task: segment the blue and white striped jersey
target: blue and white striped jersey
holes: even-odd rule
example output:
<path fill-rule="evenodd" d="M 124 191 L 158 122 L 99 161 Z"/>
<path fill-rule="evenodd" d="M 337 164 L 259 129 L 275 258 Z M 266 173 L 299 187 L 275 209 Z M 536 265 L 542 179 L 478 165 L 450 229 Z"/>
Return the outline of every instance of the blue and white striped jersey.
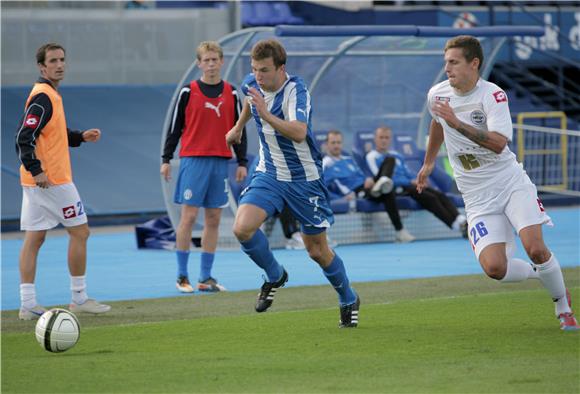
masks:
<path fill-rule="evenodd" d="M 251 108 L 257 129 L 260 143 L 259 161 L 256 171 L 265 173 L 280 181 L 292 182 L 297 181 L 311 181 L 318 180 L 322 175 L 322 156 L 318 148 L 311 130 L 311 117 L 312 111 L 310 94 L 302 78 L 288 75 L 284 84 L 277 92 L 266 92 L 261 90 L 255 79 L 254 74 L 248 74 L 242 84 L 242 92 L 248 96 L 248 89 L 252 87 L 261 92 L 264 97 L 269 111 L 279 118 L 288 121 L 299 121 L 307 124 L 307 135 L 305 140 L 299 143 L 295 142 L 281 134 L 261 118 L 253 106 Z"/>

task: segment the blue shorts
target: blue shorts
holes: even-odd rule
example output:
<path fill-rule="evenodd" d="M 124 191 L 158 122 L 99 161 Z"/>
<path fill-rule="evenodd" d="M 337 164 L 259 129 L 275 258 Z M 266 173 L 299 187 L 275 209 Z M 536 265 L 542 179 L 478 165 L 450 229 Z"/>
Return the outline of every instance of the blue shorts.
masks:
<path fill-rule="evenodd" d="M 242 191 L 239 204 L 251 204 L 264 209 L 269 217 L 281 212 L 286 204 L 301 225 L 301 231 L 305 234 L 312 235 L 322 233 L 334 223 L 334 218 L 329 202 L 328 192 L 322 180 L 295 182 L 278 181 L 270 176 L 260 172 L 256 172 L 247 188 Z"/>
<path fill-rule="evenodd" d="M 174 195 L 174 202 L 177 204 L 185 204 L 198 207 L 211 208 L 222 208 L 228 205 L 228 159 L 217 157 L 182 157 L 180 160 L 179 174 Z"/>

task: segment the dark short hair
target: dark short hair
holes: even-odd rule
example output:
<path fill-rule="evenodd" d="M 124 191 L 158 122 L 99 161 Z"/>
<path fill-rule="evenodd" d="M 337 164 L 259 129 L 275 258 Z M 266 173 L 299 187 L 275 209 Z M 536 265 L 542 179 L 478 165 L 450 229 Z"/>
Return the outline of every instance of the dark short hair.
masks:
<path fill-rule="evenodd" d="M 46 53 L 49 51 L 53 50 L 57 50 L 59 49 L 66 53 L 64 47 L 59 44 L 55 43 L 48 43 L 43 45 L 37 50 L 36 55 L 37 64 L 44 64 L 46 57 Z"/>
<path fill-rule="evenodd" d="M 444 52 L 451 48 L 458 48 L 462 49 L 462 53 L 466 60 L 470 63 L 474 58 L 478 58 L 479 60 L 478 70 L 480 70 L 482 66 L 484 59 L 483 51 L 480 43 L 478 39 L 472 36 L 466 35 L 462 35 L 453 38 L 447 41 L 444 50 Z"/>
<path fill-rule="evenodd" d="M 274 39 L 266 39 L 257 42 L 253 47 L 251 51 L 251 58 L 258 61 L 263 60 L 271 57 L 276 68 L 286 64 L 287 56 L 286 52 L 282 44 L 278 41 Z"/>
<path fill-rule="evenodd" d="M 329 137 L 331 134 L 336 135 L 338 135 L 342 137 L 342 132 L 336 129 L 333 129 L 328 131 L 326 137 L 326 141 L 328 141 Z"/>

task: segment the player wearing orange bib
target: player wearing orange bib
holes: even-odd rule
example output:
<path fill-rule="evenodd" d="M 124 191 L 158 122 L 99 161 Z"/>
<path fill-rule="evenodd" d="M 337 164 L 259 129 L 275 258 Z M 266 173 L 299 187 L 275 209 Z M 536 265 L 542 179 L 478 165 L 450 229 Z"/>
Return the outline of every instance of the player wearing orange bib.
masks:
<path fill-rule="evenodd" d="M 50 43 L 39 48 L 36 57 L 41 76 L 33 87 L 25 106 L 25 114 L 16 134 L 16 147 L 18 156 L 22 164 L 20 168 L 20 176 L 23 192 L 21 219 L 21 230 L 26 231 L 19 261 L 21 282 L 20 289 L 21 305 L 18 317 L 23 320 L 35 320 L 46 311 L 36 301 L 35 278 L 38 253 L 45 239 L 47 231 L 61 223 L 69 234 L 68 265 L 71 278 L 72 299 L 69 308 L 74 312 L 104 313 L 110 310 L 110 306 L 102 304 L 88 297 L 86 290 L 86 244 L 89 234 L 86 214 L 81 200 L 72 179 L 72 174 L 68 146 L 77 147 L 83 142 L 97 142 L 100 137 L 100 130 L 73 131 L 67 128 L 62 99 L 57 89 L 65 74 L 65 49 L 58 44 Z"/>

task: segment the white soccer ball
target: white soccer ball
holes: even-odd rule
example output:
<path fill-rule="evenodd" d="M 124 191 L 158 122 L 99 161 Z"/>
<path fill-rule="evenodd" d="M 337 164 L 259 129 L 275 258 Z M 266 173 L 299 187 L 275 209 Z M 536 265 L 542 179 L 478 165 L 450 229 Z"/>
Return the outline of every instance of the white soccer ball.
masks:
<path fill-rule="evenodd" d="M 39 319 L 36 325 L 35 333 L 37 341 L 45 350 L 56 353 L 65 351 L 71 348 L 78 342 L 80 335 L 80 326 L 77 318 L 73 313 L 64 309 L 54 308 L 44 313 Z"/>

